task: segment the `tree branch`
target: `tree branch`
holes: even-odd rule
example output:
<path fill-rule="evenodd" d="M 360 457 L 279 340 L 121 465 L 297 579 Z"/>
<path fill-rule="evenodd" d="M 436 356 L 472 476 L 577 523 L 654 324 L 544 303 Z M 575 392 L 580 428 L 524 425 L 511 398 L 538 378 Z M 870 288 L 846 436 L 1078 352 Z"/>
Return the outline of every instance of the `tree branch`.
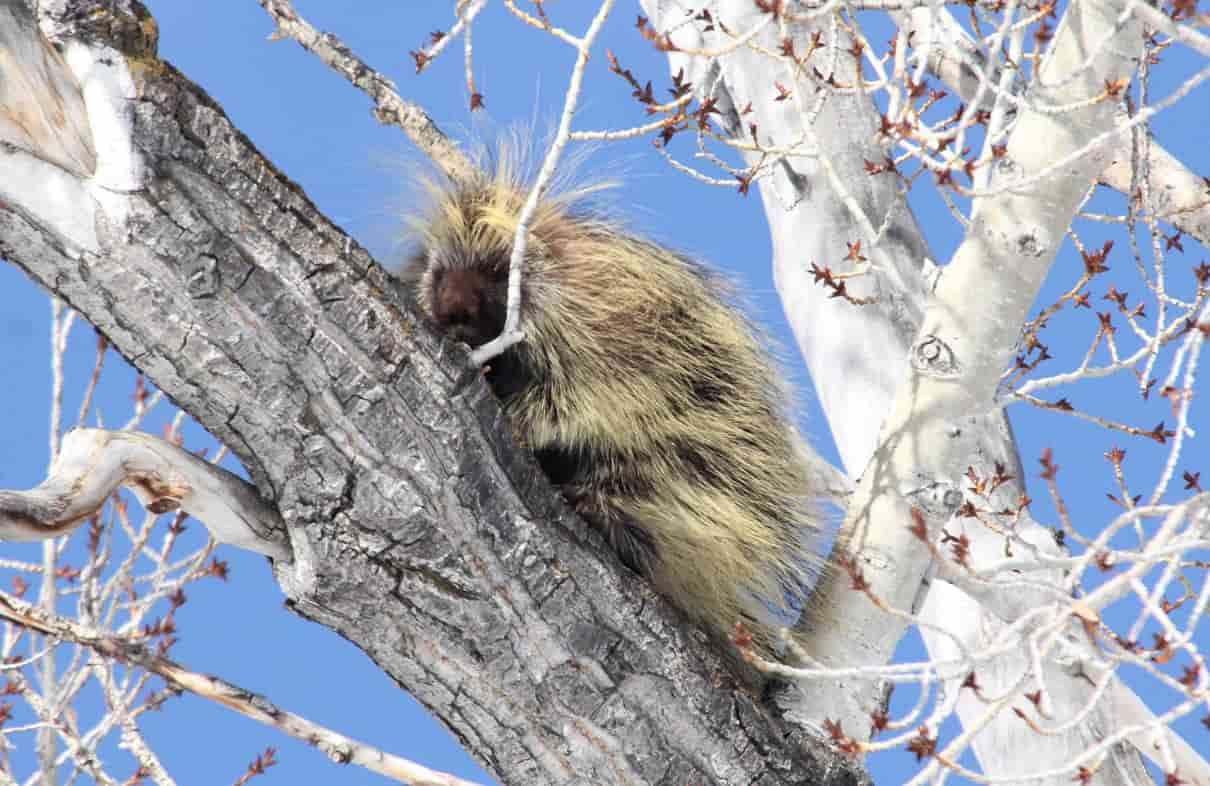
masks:
<path fill-rule="evenodd" d="M 0 491 L 0 539 L 20 541 L 42 540 L 68 533 L 98 513 L 119 484 L 130 488 L 147 508 L 159 514 L 178 509 L 204 522 L 217 542 L 231 544 L 277 559 L 290 559 L 284 527 L 276 511 L 264 503 L 249 484 L 231 473 L 167 441 L 138 432 L 112 432 L 96 429 L 77 429 L 67 433 L 47 479 L 36 488 L 25 492 Z"/>
<path fill-rule="evenodd" d="M 257 0 L 278 26 L 270 40 L 292 39 L 369 96 L 375 103 L 374 115 L 381 123 L 395 125 L 402 129 L 413 143 L 423 152 L 448 176 L 454 179 L 466 179 L 473 171 L 473 163 L 436 125 L 420 106 L 402 98 L 391 81 L 360 59 L 335 35 L 318 31 L 296 12 L 290 0 Z"/>
<path fill-rule="evenodd" d="M 893 17 L 901 29 L 914 34 L 917 47 L 926 53 L 928 69 L 967 103 L 975 100 L 981 77 L 982 54 L 966 32 L 945 8 L 896 13 Z M 1149 156 L 1146 166 L 1153 184 L 1153 197 L 1158 217 L 1204 244 L 1210 244 L 1210 183 L 1189 169 L 1153 138 L 1143 147 Z M 1098 175 L 1099 183 L 1130 197 L 1134 161 L 1131 136 L 1122 135 L 1113 141 L 1107 167 Z M 1184 32 L 1182 36 L 1202 46 L 1207 37 L 1169 20 L 1169 24 Z M 1135 13 L 1154 11 L 1144 4 L 1135 4 Z M 1114 121 L 1120 124 L 1125 120 L 1124 111 Z M 984 97 L 985 102 L 993 98 L 990 94 Z M 1140 131 L 1149 136 L 1150 128 Z"/>
<path fill-rule="evenodd" d="M 161 677 L 171 686 L 216 703 L 319 749 L 334 761 L 356 765 L 412 786 L 478 786 L 473 783 L 446 773 L 435 771 L 411 761 L 382 751 L 277 707 L 266 698 L 213 676 L 192 672 L 166 657 L 152 653 L 138 642 L 111 636 L 45 612 L 6 593 L 0 593 L 0 618 L 59 640 L 71 641 L 89 648 L 103 656 L 136 666 Z"/>

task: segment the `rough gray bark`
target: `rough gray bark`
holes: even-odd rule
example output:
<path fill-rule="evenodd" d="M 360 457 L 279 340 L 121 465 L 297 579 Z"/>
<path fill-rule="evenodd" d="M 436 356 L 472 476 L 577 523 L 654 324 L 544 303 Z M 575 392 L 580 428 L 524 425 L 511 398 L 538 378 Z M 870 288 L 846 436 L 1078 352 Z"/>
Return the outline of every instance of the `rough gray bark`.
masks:
<path fill-rule="evenodd" d="M 66 39 L 115 46 L 131 72 L 133 98 L 127 106 L 140 179 L 134 190 L 109 189 L 93 204 L 93 232 L 67 234 L 63 223 L 0 201 L 0 253 L 88 318 L 132 363 L 239 455 L 263 495 L 276 504 L 289 531 L 295 561 L 274 565 L 291 608 L 347 637 L 444 721 L 484 765 L 505 783 L 854 784 L 864 781 L 860 768 L 772 714 L 719 651 L 603 550 L 600 541 L 569 513 L 530 460 L 509 443 L 495 400 L 465 358 L 422 328 L 397 297 L 389 279 L 362 248 L 316 211 L 299 188 L 261 157 L 210 98 L 155 55 L 155 26 L 137 2 L 57 2 L 44 22 Z"/>

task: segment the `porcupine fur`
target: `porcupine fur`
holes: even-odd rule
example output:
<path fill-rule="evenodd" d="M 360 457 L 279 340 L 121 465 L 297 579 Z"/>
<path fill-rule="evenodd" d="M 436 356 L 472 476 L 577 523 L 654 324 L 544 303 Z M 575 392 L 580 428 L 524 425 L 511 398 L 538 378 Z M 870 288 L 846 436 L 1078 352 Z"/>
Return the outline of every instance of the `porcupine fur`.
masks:
<path fill-rule="evenodd" d="M 489 362 L 485 377 L 502 403 L 517 442 L 533 452 L 546 474 L 587 522 L 601 531 L 625 565 L 643 575 L 692 618 L 726 637 L 742 619 L 761 643 L 770 640 L 769 608 L 783 608 L 789 596 L 802 598 L 822 566 L 820 517 L 810 464 L 814 455 L 793 426 L 787 392 L 764 339 L 746 320 L 722 279 L 694 261 L 634 235 L 583 206 L 591 187 L 547 195 L 530 223 L 519 322 L 526 339 Z M 419 247 L 399 276 L 423 314 L 450 337 L 476 347 L 498 336 L 504 324 L 509 260 L 526 189 L 507 158 L 471 184 L 426 181 L 430 209 L 413 222 Z"/>

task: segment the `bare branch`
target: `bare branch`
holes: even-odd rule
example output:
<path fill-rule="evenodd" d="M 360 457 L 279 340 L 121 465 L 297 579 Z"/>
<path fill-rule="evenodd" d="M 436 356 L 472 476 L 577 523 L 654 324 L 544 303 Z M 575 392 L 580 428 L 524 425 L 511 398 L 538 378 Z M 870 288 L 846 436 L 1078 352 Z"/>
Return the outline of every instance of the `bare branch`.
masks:
<path fill-rule="evenodd" d="M 278 559 L 289 559 L 284 526 L 275 509 L 262 501 L 251 484 L 171 443 L 143 433 L 77 429 L 69 432 L 45 482 L 26 492 L 0 491 L 0 538 L 18 541 L 42 540 L 68 533 L 96 514 L 120 484 L 130 488 L 151 511 L 161 513 L 178 509 L 203 521 L 217 541 L 235 545 Z"/>
<path fill-rule="evenodd" d="M 553 176 L 563 150 L 570 140 L 572 119 L 579 99 L 584 74 L 591 50 L 614 4 L 614 0 L 602 0 L 599 8 L 583 37 L 576 42 L 577 55 L 571 74 L 557 131 L 549 147 L 538 174 L 519 213 L 509 265 L 506 320 L 500 335 L 472 351 L 471 362 L 480 366 L 525 338 L 520 328 L 521 288 L 530 223 Z"/>
<path fill-rule="evenodd" d="M 274 39 L 289 38 L 296 41 L 356 87 L 366 93 L 375 103 L 374 116 L 382 123 L 396 125 L 450 177 L 457 180 L 467 180 L 476 169 L 464 153 L 441 132 L 420 106 L 401 98 L 393 82 L 358 58 L 341 40 L 331 33 L 321 33 L 296 12 L 289 0 L 257 0 L 277 25 Z"/>
<path fill-rule="evenodd" d="M 446 773 L 436 771 L 347 737 L 276 706 L 266 698 L 215 677 L 190 671 L 170 659 L 153 653 L 137 642 L 110 636 L 53 614 L 49 614 L 6 593 L 0 593 L 0 617 L 9 621 L 51 637 L 83 645 L 106 657 L 138 666 L 163 678 L 171 685 L 226 707 L 319 749 L 335 762 L 356 765 L 413 786 L 479 786 L 473 783 Z"/>

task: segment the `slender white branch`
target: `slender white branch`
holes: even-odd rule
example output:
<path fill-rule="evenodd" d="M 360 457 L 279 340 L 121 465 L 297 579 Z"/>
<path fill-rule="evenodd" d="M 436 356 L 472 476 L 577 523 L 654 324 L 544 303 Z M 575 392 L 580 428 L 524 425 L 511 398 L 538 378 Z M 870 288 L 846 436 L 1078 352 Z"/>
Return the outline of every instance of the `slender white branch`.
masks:
<path fill-rule="evenodd" d="M 456 13 L 456 21 L 450 29 L 428 48 L 424 49 L 423 53 L 426 57 L 425 63 L 431 62 L 461 33 L 465 30 L 469 33 L 470 26 L 485 4 L 486 0 L 473 0 L 475 1 L 459 7 Z"/>
<path fill-rule="evenodd" d="M 505 0 L 505 7 L 512 13 L 527 24 L 544 31 L 554 36 L 569 45 L 577 48 L 581 47 L 581 40 L 564 30 L 549 23 L 549 20 L 540 19 L 517 7 L 515 0 Z"/>
<path fill-rule="evenodd" d="M 587 31 L 580 41 L 557 131 L 529 194 L 520 212 L 510 261 L 505 325 L 499 336 L 474 350 L 470 362 L 480 366 L 525 338 L 520 328 L 521 284 L 524 273 L 524 262 L 528 239 L 529 226 L 540 200 L 554 175 L 561 154 L 571 137 L 571 124 L 579 98 L 584 74 L 592 47 L 614 4 L 614 0 L 603 0 Z"/>
<path fill-rule="evenodd" d="M 1155 29 L 1187 46 L 1206 57 L 1210 57 L 1210 37 L 1197 31 L 1191 26 L 1177 22 L 1167 15 L 1156 8 L 1140 2 L 1132 7 L 1132 12 L 1149 27 Z"/>

